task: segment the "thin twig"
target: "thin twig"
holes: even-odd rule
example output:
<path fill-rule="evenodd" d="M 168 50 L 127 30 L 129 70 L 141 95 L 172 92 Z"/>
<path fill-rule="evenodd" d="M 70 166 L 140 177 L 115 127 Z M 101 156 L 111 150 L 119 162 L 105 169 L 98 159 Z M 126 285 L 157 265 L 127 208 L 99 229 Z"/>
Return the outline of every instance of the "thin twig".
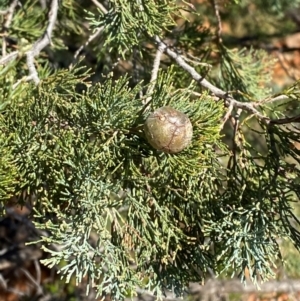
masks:
<path fill-rule="evenodd" d="M 237 146 L 238 145 L 235 140 L 235 138 L 238 132 L 240 123 L 240 116 L 242 112 L 241 108 L 240 110 L 239 108 L 236 113 L 232 118 L 232 121 L 234 129 L 233 134 L 234 144 Z"/>
<path fill-rule="evenodd" d="M 263 104 L 270 103 L 283 100 L 286 100 L 291 99 L 286 95 L 282 95 L 284 94 L 280 95 L 279 95 L 272 98 L 273 97 L 270 97 L 266 98 L 254 103 L 253 104 L 254 107 L 261 106 Z"/>
<path fill-rule="evenodd" d="M 272 124 L 282 125 L 283 124 L 288 124 L 296 122 L 299 123 L 300 121 L 300 115 L 298 115 L 296 116 L 283 118 L 271 120 L 270 121 L 269 123 Z"/>
<path fill-rule="evenodd" d="M 32 282 L 32 284 L 36 287 L 37 291 L 37 295 L 41 295 L 43 294 L 43 290 L 42 286 L 38 283 L 28 271 L 23 268 L 21 268 L 20 271 L 22 271 L 24 275 L 28 278 L 28 280 Z"/>
<path fill-rule="evenodd" d="M 0 287 L 6 289 L 7 289 L 7 282 L 4 278 L 2 274 L 0 274 Z"/>
<path fill-rule="evenodd" d="M 236 100 L 230 95 L 226 92 L 218 88 L 212 84 L 208 81 L 195 70 L 192 66 L 185 62 L 185 61 L 180 55 L 168 48 L 166 44 L 161 41 L 159 37 L 155 37 L 155 39 L 159 47 L 160 47 L 172 58 L 176 61 L 176 63 L 191 75 L 193 79 L 205 88 L 212 92 L 218 99 L 223 99 L 228 107 L 232 104 L 235 107 L 240 108 L 249 112 L 255 115 L 259 118 L 264 122 L 269 123 L 269 118 L 263 115 L 256 109 L 255 109 L 251 103 L 246 103 L 240 102 Z"/>
<path fill-rule="evenodd" d="M 182 56 L 185 60 L 186 61 L 191 63 L 196 66 L 202 66 L 206 67 L 210 70 L 211 70 L 213 66 L 211 64 L 200 61 L 202 60 L 196 57 L 191 54 L 187 53 L 187 57 Z M 191 58 L 188 58 L 189 57 Z"/>
<path fill-rule="evenodd" d="M 155 57 L 151 74 L 150 84 L 147 91 L 148 96 L 144 103 L 146 105 L 150 102 L 152 98 L 152 94 L 154 90 L 155 85 L 155 81 L 156 82 L 160 64 L 161 58 L 164 51 L 163 47 L 161 47 L 159 46 L 156 52 L 156 56 Z"/>
<path fill-rule="evenodd" d="M 180 55 L 169 48 L 167 46 L 159 37 L 155 36 L 154 38 L 158 46 L 159 47 L 166 52 L 166 54 L 175 60 L 177 64 L 190 74 L 192 78 L 202 86 L 207 89 L 214 94 L 216 101 L 223 99 L 226 106 L 230 107 L 231 105 L 236 108 L 241 109 L 250 113 L 257 117 L 262 122 L 266 124 L 286 124 L 294 122 L 300 122 L 300 115 L 298 115 L 293 117 L 276 119 L 270 119 L 269 117 L 265 116 L 256 109 L 254 103 L 240 102 L 235 99 L 228 93 L 215 86 L 208 81 L 202 76 L 190 65 Z M 286 98 L 282 95 L 273 98 L 277 100 L 282 99 Z"/>
<path fill-rule="evenodd" d="M 3 56 L 0 60 L 0 65 L 5 65 L 7 64 L 19 56 L 19 52 L 17 51 L 15 51 L 8 54 L 9 55 Z"/>
<path fill-rule="evenodd" d="M 76 60 L 83 49 L 87 47 L 90 43 L 100 35 L 103 30 L 104 27 L 99 27 L 96 32 L 90 36 L 89 37 L 87 41 L 78 48 L 73 57 L 73 61 L 69 68 L 72 68 L 73 65 Z"/>
<path fill-rule="evenodd" d="M 221 131 L 224 127 L 226 123 L 230 117 L 234 108 L 233 104 L 230 104 L 230 105 L 227 112 L 224 117 L 222 121 L 222 123 L 220 127 L 220 129 Z"/>
<path fill-rule="evenodd" d="M 233 128 L 232 145 L 232 154 L 229 160 L 228 159 L 227 167 L 229 171 L 231 168 L 231 163 L 233 159 L 233 166 L 236 166 L 237 164 L 236 159 L 237 161 L 237 152 L 240 146 L 241 146 L 236 136 L 238 135 L 240 122 L 240 114 L 242 113 L 242 109 L 238 109 L 235 115 L 231 117 L 231 120 Z"/>
<path fill-rule="evenodd" d="M 22 78 L 18 80 L 16 80 L 18 81 L 14 83 L 12 87 L 14 91 L 21 83 L 28 81 L 29 80 L 28 77 L 29 79 L 28 75 L 27 77 Z"/>
<path fill-rule="evenodd" d="M 78 48 L 73 57 L 73 60 L 69 68 L 72 68 L 76 60 L 84 48 L 85 48 L 95 39 L 100 35 L 104 28 L 105 27 L 100 27 L 91 35 L 89 37 L 87 41 Z M 102 12 L 106 14 L 108 12 L 106 8 L 100 3 L 96 0 L 91 0 Z"/>
<path fill-rule="evenodd" d="M 9 29 L 10 26 L 13 18 L 13 16 L 15 9 L 19 3 L 19 1 L 17 0 L 13 0 L 9 7 L 7 11 L 6 20 L 4 24 L 4 27 L 6 30 Z"/>
<path fill-rule="evenodd" d="M 34 260 L 33 262 L 35 267 L 36 273 L 36 280 L 38 284 L 41 284 L 41 273 L 40 262 L 39 264 L 38 260 Z"/>
<path fill-rule="evenodd" d="M 12 288 L 8 287 L 7 290 L 7 292 L 10 292 L 20 297 L 28 296 L 27 294 L 17 289 Z"/>
<path fill-rule="evenodd" d="M 48 17 L 49 21 L 46 30 L 41 38 L 36 41 L 30 50 L 26 52 L 27 58 L 27 64 L 29 71 L 29 75 L 36 85 L 40 82 L 34 63 L 34 58 L 47 46 L 51 43 L 51 37 L 57 17 L 58 7 L 58 0 L 52 0 L 50 9 Z"/>
<path fill-rule="evenodd" d="M 13 0 L 6 12 L 6 19 L 3 25 L 3 30 L 2 47 L 2 56 L 4 57 L 6 54 L 6 38 L 8 30 L 10 27 L 13 17 L 14 12 L 19 2 L 18 0 Z"/>
<path fill-rule="evenodd" d="M 96 6 L 104 13 L 106 14 L 108 12 L 106 8 L 100 3 L 96 0 L 91 0 L 95 5 Z"/>
<path fill-rule="evenodd" d="M 217 20 L 217 32 L 216 32 L 219 44 L 220 43 L 222 43 L 222 23 L 219 10 L 219 6 L 217 2 L 217 0 L 212 0 L 212 2 L 214 9 Z"/>

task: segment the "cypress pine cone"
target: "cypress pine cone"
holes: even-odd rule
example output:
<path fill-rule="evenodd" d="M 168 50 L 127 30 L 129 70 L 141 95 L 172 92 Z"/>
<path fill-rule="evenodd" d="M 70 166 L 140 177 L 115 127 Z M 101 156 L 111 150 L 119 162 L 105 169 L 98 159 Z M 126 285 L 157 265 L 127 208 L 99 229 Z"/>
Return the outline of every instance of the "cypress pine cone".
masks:
<path fill-rule="evenodd" d="M 190 144 L 192 139 L 193 131 L 192 125 L 188 117 L 183 113 L 173 108 L 168 106 L 164 106 L 152 112 L 146 120 L 144 126 L 144 130 L 147 140 L 154 149 L 160 150 L 166 153 L 177 153 L 181 151 L 185 148 Z"/>

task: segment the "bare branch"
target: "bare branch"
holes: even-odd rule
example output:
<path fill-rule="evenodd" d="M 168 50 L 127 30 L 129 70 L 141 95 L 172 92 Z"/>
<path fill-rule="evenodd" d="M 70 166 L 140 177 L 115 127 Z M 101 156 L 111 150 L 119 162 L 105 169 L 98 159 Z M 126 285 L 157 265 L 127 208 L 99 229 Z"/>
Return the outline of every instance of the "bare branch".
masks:
<path fill-rule="evenodd" d="M 99 27 L 93 34 L 89 36 L 88 40 L 78 48 L 73 57 L 73 60 L 69 68 L 72 68 L 73 65 L 76 60 L 83 49 L 87 47 L 90 43 L 100 35 L 104 28 L 103 27 Z M 102 12 L 106 14 L 108 12 L 106 8 L 100 3 L 96 0 L 91 0 Z"/>
<path fill-rule="evenodd" d="M 159 69 L 161 58 L 164 51 L 163 47 L 161 47 L 159 46 L 157 50 L 152 69 L 150 83 L 147 93 L 149 95 L 145 101 L 144 104 L 146 105 L 151 101 L 152 97 L 151 95 L 153 92 Z"/>
<path fill-rule="evenodd" d="M 233 152 L 235 159 L 238 147 L 240 147 L 240 144 L 237 138 L 235 137 L 237 136 L 239 132 L 240 122 L 240 116 L 242 112 L 242 109 L 238 109 L 235 115 L 235 116 L 232 117 L 233 131 Z"/>
<path fill-rule="evenodd" d="M 156 81 L 159 69 L 160 61 L 161 61 L 161 57 L 163 53 L 163 49 L 160 47 L 158 47 L 154 61 L 152 70 L 151 74 L 151 78 L 150 82 L 154 82 Z M 152 87 L 151 91 L 147 91 L 151 93 L 153 92 L 153 88 Z"/>
<path fill-rule="evenodd" d="M 99 27 L 101 28 L 98 28 L 96 32 L 90 36 L 89 37 L 87 41 L 78 48 L 73 57 L 73 61 L 71 65 L 70 66 L 71 69 L 75 61 L 78 57 L 82 50 L 88 46 L 92 41 L 100 35 L 103 30 L 103 27 Z"/>
<path fill-rule="evenodd" d="M 17 51 L 15 51 L 8 54 L 9 55 L 3 56 L 0 60 L 0 65 L 5 65 L 7 64 L 18 57 L 19 56 L 19 52 Z"/>
<path fill-rule="evenodd" d="M 222 123 L 220 127 L 220 131 L 221 130 L 224 128 L 225 124 L 228 120 L 229 119 L 234 108 L 233 104 L 231 104 L 230 103 L 229 108 L 222 121 Z"/>
<path fill-rule="evenodd" d="M 294 122 L 300 122 L 300 115 L 292 117 L 276 119 L 270 119 L 269 117 L 265 116 L 254 107 L 262 104 L 260 103 L 256 103 L 240 102 L 233 98 L 233 96 L 215 86 L 208 81 L 202 76 L 190 65 L 185 61 L 183 57 L 169 48 L 165 43 L 161 41 L 159 37 L 155 36 L 154 38 L 160 48 L 161 49 L 166 52 L 166 54 L 175 60 L 177 64 L 190 74 L 192 78 L 202 86 L 207 89 L 214 94 L 216 101 L 223 99 L 226 106 L 230 107 L 231 106 L 248 112 L 255 116 L 261 121 L 266 124 L 286 124 Z M 282 95 L 281 95 L 269 100 L 270 101 L 288 99 L 288 96 Z"/>
<path fill-rule="evenodd" d="M 22 268 L 19 270 L 23 272 L 23 273 L 30 282 L 35 286 L 37 291 L 37 295 L 42 295 L 43 293 L 43 289 L 42 287 L 34 278 L 26 269 Z"/>
<path fill-rule="evenodd" d="M 5 21 L 3 25 L 3 30 L 2 47 L 2 56 L 5 56 L 6 54 L 6 39 L 7 33 L 12 21 L 14 12 L 19 2 L 18 0 L 13 0 L 6 12 Z"/>
<path fill-rule="evenodd" d="M 230 95 L 226 92 L 218 88 L 212 84 L 208 81 L 202 76 L 190 65 L 178 54 L 167 47 L 167 45 L 161 41 L 159 37 L 156 36 L 155 39 L 158 45 L 162 49 L 172 58 L 176 61 L 176 63 L 191 75 L 193 79 L 205 88 L 212 92 L 218 99 L 223 99 L 228 107 L 232 104 L 235 107 L 240 108 L 249 112 L 255 115 L 265 123 L 269 123 L 269 118 L 263 115 L 256 109 L 255 109 L 251 103 L 246 103 L 240 102 L 236 100 Z"/>
<path fill-rule="evenodd" d="M 91 0 L 95 5 L 96 6 L 104 13 L 107 13 L 108 12 L 106 8 L 100 3 L 96 0 Z"/>
<path fill-rule="evenodd" d="M 38 260 L 35 259 L 33 262 L 35 267 L 36 273 L 36 282 L 39 284 L 41 284 L 41 273 L 40 262 L 39 264 Z"/>
<path fill-rule="evenodd" d="M 2 274 L 0 274 L 0 287 L 6 289 L 7 289 L 7 282 L 4 278 Z"/>
<path fill-rule="evenodd" d="M 217 31 L 216 35 L 217 33 L 218 42 L 221 43 L 222 43 L 222 23 L 219 11 L 219 6 L 217 2 L 217 0 L 212 0 L 212 2 L 214 9 L 217 20 L 218 28 L 217 27 Z"/>
<path fill-rule="evenodd" d="M 6 20 L 4 24 L 4 29 L 6 30 L 10 27 L 13 17 L 13 16 L 15 9 L 19 3 L 19 1 L 17 0 L 13 0 L 9 7 L 7 11 Z"/>
<path fill-rule="evenodd" d="M 29 76 L 24 76 L 26 77 L 23 77 L 13 84 L 12 89 L 13 87 L 13 90 L 17 88 L 21 83 L 27 82 L 33 79 Z"/>
<path fill-rule="evenodd" d="M 41 38 L 36 41 L 30 50 L 26 52 L 27 58 L 27 64 L 29 71 L 30 76 L 36 84 L 38 84 L 40 80 L 38 76 L 37 71 L 34 64 L 34 58 L 47 46 L 51 43 L 51 37 L 55 22 L 56 22 L 57 15 L 58 9 L 58 0 L 52 0 L 50 9 L 48 17 L 49 21 L 46 30 Z"/>
<path fill-rule="evenodd" d="M 254 107 L 261 106 L 263 104 L 270 103 L 282 100 L 286 100 L 290 98 L 286 95 L 282 95 L 284 94 L 271 98 L 273 97 L 269 97 L 254 103 L 253 104 Z"/>
<path fill-rule="evenodd" d="M 280 125 L 284 124 L 288 124 L 297 122 L 298 124 L 300 121 L 300 115 L 297 115 L 297 116 L 282 118 L 280 119 L 270 120 L 270 124 L 278 124 L 276 125 L 282 124 Z"/>

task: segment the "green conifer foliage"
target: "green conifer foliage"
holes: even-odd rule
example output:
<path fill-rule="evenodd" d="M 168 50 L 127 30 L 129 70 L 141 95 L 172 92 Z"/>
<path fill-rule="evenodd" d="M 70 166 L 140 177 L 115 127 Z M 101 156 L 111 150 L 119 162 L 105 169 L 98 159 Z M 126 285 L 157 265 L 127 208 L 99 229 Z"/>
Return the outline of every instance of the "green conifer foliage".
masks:
<path fill-rule="evenodd" d="M 50 267 L 57 265 L 66 282 L 74 276 L 78 284 L 87 276 L 89 284 L 86 291 L 96 288 L 98 295 L 111 294 L 115 300 L 134 295 L 138 287 L 160 296 L 170 290 L 180 297 L 190 282 L 205 282 L 208 270 L 218 275 L 236 275 L 245 281 L 245 269 L 250 270 L 250 278 L 256 283 L 274 277 L 274 268 L 281 258 L 279 239 L 287 239 L 300 249 L 299 221 L 293 208 L 299 200 L 299 149 L 292 146 L 300 142 L 299 130 L 296 124 L 300 119 L 297 114 L 286 116 L 285 108 L 292 103 L 299 108 L 299 82 L 272 96 L 269 71 L 274 62 L 265 51 L 246 48 L 232 49 L 223 42 L 220 31 L 204 27 L 204 18 L 190 2 L 116 0 L 99 2 L 46 0 L 48 10 L 43 10 L 41 2 L 23 1 L 22 7 L 15 5 L 12 20 L 4 33 L 14 41 L 16 47 L 3 40 L 5 51 L 0 60 L 0 197 L 3 205 L 12 195 L 17 195 L 21 204 L 33 197 L 33 222 L 45 235 L 40 238 L 41 248 L 51 255 L 42 263 Z M 164 106 L 170 106 L 188 116 L 193 126 L 193 137 L 190 145 L 179 153 L 169 154 L 155 149 L 147 142 L 143 129 L 144 122 L 152 111 Z M 201 5 L 206 7 L 220 28 L 217 6 L 205 1 Z M 248 1 L 227 1 L 237 9 L 246 5 Z M 270 1 L 270 9 L 274 14 L 274 5 L 286 1 Z M 255 1 L 258 8 L 262 1 Z"/>

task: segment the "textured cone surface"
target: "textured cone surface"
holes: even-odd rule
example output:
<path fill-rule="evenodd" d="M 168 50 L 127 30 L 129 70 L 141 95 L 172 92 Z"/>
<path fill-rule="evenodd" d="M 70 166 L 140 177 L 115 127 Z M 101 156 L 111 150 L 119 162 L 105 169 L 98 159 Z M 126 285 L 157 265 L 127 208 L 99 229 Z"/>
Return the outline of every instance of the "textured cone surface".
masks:
<path fill-rule="evenodd" d="M 153 112 L 149 116 L 146 120 L 144 126 L 144 130 L 147 140 L 155 149 L 160 150 L 167 153 L 177 153 L 181 151 L 185 148 L 190 144 L 192 139 L 193 131 L 192 125 L 188 117 L 183 113 L 169 106 L 165 106 L 158 109 Z"/>

